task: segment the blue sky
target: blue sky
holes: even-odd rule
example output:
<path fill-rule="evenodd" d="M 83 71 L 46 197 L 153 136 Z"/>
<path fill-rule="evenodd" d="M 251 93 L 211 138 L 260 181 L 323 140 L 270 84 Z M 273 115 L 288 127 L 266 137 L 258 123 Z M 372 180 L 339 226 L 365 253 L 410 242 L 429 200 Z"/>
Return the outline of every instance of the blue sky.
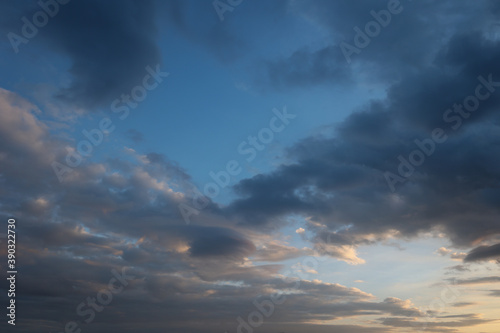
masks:
<path fill-rule="evenodd" d="M 500 253 L 498 146 L 500 120 L 498 114 L 500 80 L 498 26 L 500 8 L 495 1 L 460 2 L 396 1 L 261 0 L 119 1 L 44 0 L 0 3 L 2 34 L 0 72 L 0 216 L 17 220 L 20 281 L 18 325 L 2 322 L 8 332 L 64 331 L 69 322 L 77 331 L 108 332 L 325 332 L 360 333 L 428 331 L 446 333 L 498 332 L 495 310 L 499 292 L 498 265 Z M 125 269 L 132 276 L 118 293 L 107 282 Z M 101 311 L 83 301 L 95 295 Z M 113 295 L 108 304 L 102 296 Z M 282 303 L 273 295 L 287 298 Z"/>

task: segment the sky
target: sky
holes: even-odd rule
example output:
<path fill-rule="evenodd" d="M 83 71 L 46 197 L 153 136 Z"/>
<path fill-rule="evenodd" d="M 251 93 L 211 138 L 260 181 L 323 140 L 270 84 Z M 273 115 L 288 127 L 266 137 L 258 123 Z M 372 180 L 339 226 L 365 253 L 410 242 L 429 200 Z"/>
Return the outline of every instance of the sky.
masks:
<path fill-rule="evenodd" d="M 167 0 L 163 1 L 101 0 L 0 1 L 0 216 L 1 290 L 3 309 L 15 300 L 15 321 L 6 310 L 0 323 L 1 332 L 80 332 L 334 333 L 499 333 L 500 261 L 500 4 L 493 0 L 464 1 L 396 0 Z M 15 296 L 8 264 L 10 224 L 15 224 Z"/>

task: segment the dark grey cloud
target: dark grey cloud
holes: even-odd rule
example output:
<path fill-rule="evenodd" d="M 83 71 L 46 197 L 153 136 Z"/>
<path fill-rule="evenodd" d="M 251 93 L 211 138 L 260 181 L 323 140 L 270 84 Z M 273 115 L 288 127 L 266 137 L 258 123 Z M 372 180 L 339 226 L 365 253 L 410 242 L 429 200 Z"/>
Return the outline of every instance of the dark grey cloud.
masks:
<path fill-rule="evenodd" d="M 258 67 L 261 67 L 259 83 L 280 90 L 320 84 L 346 84 L 351 78 L 351 71 L 344 61 L 343 56 L 335 46 L 329 46 L 319 50 L 311 51 L 305 48 L 296 51 L 288 57 L 280 59 L 263 61 Z"/>
<path fill-rule="evenodd" d="M 227 329 L 236 329 L 236 317 L 256 310 L 252 302 L 256 295 L 268 298 L 270 291 L 287 291 L 288 301 L 269 322 L 270 330 L 283 320 L 306 321 L 372 314 L 410 316 L 420 312 L 403 301 L 395 299 L 376 302 L 373 296 L 358 289 L 316 281 L 302 281 L 298 284 L 295 278 L 277 277 L 282 265 L 245 265 L 245 257 L 254 253 L 265 259 L 270 253 L 256 252 L 252 241 L 240 231 L 220 226 L 224 223 L 214 221 L 209 209 L 206 216 L 207 225 L 187 226 L 175 210 L 183 198 L 171 192 L 162 181 L 171 180 L 180 184 L 190 178 L 184 170 L 160 154 L 137 155 L 137 163 L 114 160 L 80 166 L 68 181 L 60 184 L 55 180 L 32 184 L 32 196 L 19 201 L 20 207 L 8 202 L 3 208 L 14 213 L 22 223 L 18 232 L 24 236 L 18 252 L 31 254 L 18 259 L 26 276 L 18 284 L 23 293 L 18 299 L 18 307 L 30 317 L 18 328 L 20 332 L 31 332 L 33 325 L 42 326 L 53 331 L 62 329 L 66 322 L 76 320 L 85 330 L 87 326 L 75 312 L 78 305 L 88 297 L 95 297 L 114 275 L 112 271 L 128 267 L 134 278 L 123 292 L 115 296 L 91 324 L 94 332 L 109 332 L 111 328 L 131 332 L 146 327 L 151 331 L 164 330 L 166 322 L 170 331 L 179 332 L 184 330 L 218 332 L 222 321 L 228 322 Z M 19 107 L 13 114 L 7 107 L 9 101 L 29 107 L 13 95 L 7 93 L 0 114 L 5 125 L 4 140 L 13 144 L 12 151 L 5 147 L 3 153 L 7 155 L 12 165 L 5 169 L 5 182 L 10 189 L 17 181 L 12 177 L 17 155 L 24 154 L 23 161 L 33 161 L 41 171 L 50 169 L 50 160 L 36 160 L 45 150 L 65 144 L 57 141 L 51 142 L 41 123 L 26 110 Z M 357 333 L 369 331 L 360 326 L 340 326 L 339 331 Z M 37 150 L 24 150 L 35 142 L 41 142 Z M 16 126 L 17 119 L 26 119 L 24 126 Z M 313 307 L 318 308 L 317 314 L 305 310 Z M 3 246 L 0 252 L 3 256 L 6 250 Z M 17 193 L 25 193 L 21 186 Z M 205 322 L 202 329 L 198 323 Z M 48 189 L 55 190 L 48 195 Z"/>
<path fill-rule="evenodd" d="M 494 276 L 490 276 L 486 277 L 481 277 L 465 279 L 461 279 L 455 280 L 455 283 L 459 285 L 479 284 L 497 283 L 500 282 L 500 277 Z"/>
<path fill-rule="evenodd" d="M 462 272 L 467 272 L 471 269 L 464 265 L 456 265 L 454 266 L 448 267 L 447 269 L 451 271 Z"/>
<path fill-rule="evenodd" d="M 453 303 L 452 306 L 457 307 L 466 307 L 478 304 L 474 302 L 456 302 L 458 303 Z"/>
<path fill-rule="evenodd" d="M 500 290 L 490 290 L 489 296 L 498 297 L 500 297 Z"/>
<path fill-rule="evenodd" d="M 202 2 L 190 0 L 186 1 L 180 0 L 172 0 L 170 1 L 159 1 L 158 6 L 168 19 L 170 26 L 179 31 L 183 37 L 195 44 L 199 45 L 203 48 L 211 53 L 219 60 L 223 62 L 232 62 L 241 57 L 249 46 L 245 40 L 233 32 L 237 18 L 229 12 L 226 13 L 224 22 L 221 22 L 214 7 L 213 2 Z"/>
<path fill-rule="evenodd" d="M 255 246 L 249 242 L 246 242 L 242 239 L 236 236 L 224 234 L 223 235 L 205 236 L 192 242 L 190 249 L 191 255 L 196 257 L 215 256 L 226 256 L 229 254 L 240 254 L 244 256 L 249 254 L 255 250 Z"/>
<path fill-rule="evenodd" d="M 146 73 L 144 68 L 149 65 L 153 67 L 160 63 L 160 54 L 155 42 L 156 27 L 154 22 L 155 14 L 154 3 L 149 1 L 145 2 L 129 1 L 115 1 L 103 3 L 98 1 L 73 1 L 47 26 L 44 37 L 55 50 L 69 57 L 73 63 L 69 70 L 74 79 L 70 86 L 61 92 L 60 97 L 64 99 L 88 107 L 92 107 L 109 103 L 123 93 L 128 93 L 133 87 L 141 83 Z"/>
<path fill-rule="evenodd" d="M 125 134 L 127 137 L 129 139 L 136 143 L 142 142 L 144 140 L 144 136 L 143 133 L 137 130 L 133 129 L 129 129 Z"/>
<path fill-rule="evenodd" d="M 491 11 L 492 4 L 488 0 L 474 3 L 459 3 L 448 1 L 442 1 L 438 3 L 431 1 L 412 2 L 403 0 L 399 2 L 401 10 L 400 14 L 393 14 L 388 25 L 382 28 L 377 36 L 371 38 L 367 46 L 352 54 L 348 63 L 340 46 L 342 42 L 355 46 L 354 38 L 356 33 L 353 29 L 357 27 L 364 32 L 366 23 L 375 20 L 371 13 L 387 10 L 387 1 L 334 2 L 324 1 L 290 1 L 288 9 L 290 13 L 305 19 L 324 33 L 326 46 L 319 48 L 304 46 L 292 52 L 287 57 L 266 61 L 262 66 L 262 71 L 258 72 L 266 86 L 282 90 L 287 88 L 306 87 L 318 85 L 345 85 L 352 81 L 352 76 L 360 76 L 376 83 L 395 83 L 409 73 L 417 73 L 432 63 L 440 48 L 452 35 L 483 29 L 494 29 L 496 17 Z"/>
<path fill-rule="evenodd" d="M 468 118 L 464 118 L 455 130 L 450 126 L 458 124 L 445 121 L 443 114 L 456 103 L 462 103 L 467 96 L 474 95 L 476 87 L 483 84 L 479 77 L 496 82 L 500 82 L 500 67 L 492 60 L 500 49 L 500 43 L 483 33 L 465 33 L 459 32 L 439 47 L 434 60 L 417 73 L 409 72 L 398 82 L 389 87 L 386 99 L 372 101 L 362 109 L 353 113 L 338 125 L 332 126 L 329 137 L 314 136 L 304 139 L 289 149 L 289 158 L 294 162 L 268 173 L 244 180 L 233 188 L 240 197 L 227 207 L 227 213 L 247 225 L 271 227 L 281 225 L 286 214 L 301 214 L 327 226 L 335 245 L 362 245 L 363 235 L 373 233 L 379 235 L 378 240 L 382 240 L 388 235 L 410 237 L 439 228 L 444 231 L 457 247 L 471 247 L 475 242 L 500 234 L 500 225 L 497 218 L 500 196 L 498 186 L 499 173 L 493 166 L 498 164 L 498 143 L 499 133 L 497 108 L 500 103 L 500 93 L 495 87 L 490 96 Z M 427 141 L 435 127 L 442 128 L 447 137 L 444 143 L 435 143 L 433 151 L 409 178 L 398 184 L 396 192 L 392 193 L 384 174 L 388 171 L 398 175 L 399 155 L 407 159 L 410 153 L 418 148 L 414 140 Z M 496 246 L 490 249 L 482 248 L 476 252 L 495 255 Z M 442 68 L 444 58 L 447 68 Z M 337 251 L 334 256 L 341 256 Z"/>
<path fill-rule="evenodd" d="M 153 1 L 84 1 L 74 0 L 60 7 L 59 13 L 52 18 L 27 47 L 36 46 L 50 50 L 59 56 L 67 57 L 70 63 L 69 72 L 72 76 L 72 82 L 58 93 L 58 97 L 65 101 L 85 108 L 108 107 L 111 101 L 130 91 L 134 86 L 141 84 L 146 72 L 146 66 L 155 67 L 160 61 L 160 53 L 156 43 L 155 6 Z M 33 1 L 18 5 L 16 18 L 23 16 L 32 17 L 34 12 L 41 9 Z M 15 31 L 19 30 L 20 20 L 11 20 L 4 27 L 5 31 Z M 4 3 L 3 7 L 11 5 Z"/>
<path fill-rule="evenodd" d="M 428 320 L 420 323 L 410 319 L 389 317 L 390 318 L 381 318 L 380 320 L 382 323 L 384 325 L 401 328 L 406 328 L 423 329 L 427 330 L 431 332 L 460 332 L 454 328 L 477 326 L 486 323 L 494 321 L 495 320 L 482 319 L 478 314 L 474 314 L 470 316 L 465 316 L 465 318 L 455 321 L 434 321 Z"/>
<path fill-rule="evenodd" d="M 464 259 L 465 262 L 468 262 L 485 260 L 500 259 L 500 243 L 488 246 L 480 246 L 475 248 L 470 251 Z"/>
<path fill-rule="evenodd" d="M 241 234 L 237 232 L 222 228 L 214 228 L 193 226 L 191 227 L 181 228 L 183 229 L 178 231 L 184 235 L 182 236 L 188 238 L 190 249 L 190 255 L 194 257 L 198 257 L 202 258 L 207 257 L 227 257 L 234 256 L 241 259 L 250 255 L 256 250 L 255 245 Z"/>
<path fill-rule="evenodd" d="M 444 315 L 436 316 L 436 318 L 469 318 L 473 318 L 478 316 L 475 314 L 458 314 L 456 315 Z"/>

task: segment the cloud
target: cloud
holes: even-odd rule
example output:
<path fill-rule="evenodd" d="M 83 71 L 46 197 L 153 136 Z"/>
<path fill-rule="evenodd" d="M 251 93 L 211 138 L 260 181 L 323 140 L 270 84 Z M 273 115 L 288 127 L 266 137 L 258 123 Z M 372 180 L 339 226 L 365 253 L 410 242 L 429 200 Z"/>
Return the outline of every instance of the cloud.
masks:
<path fill-rule="evenodd" d="M 414 320 L 403 318 L 396 318 L 392 317 L 386 318 L 381 318 L 380 321 L 384 325 L 395 327 L 402 328 L 426 329 L 435 332 L 455 332 L 457 331 L 452 329 L 455 328 L 477 326 L 486 323 L 494 321 L 495 320 L 482 319 L 478 314 L 474 314 L 457 321 L 433 321 L 427 320 L 420 322 Z"/>
<path fill-rule="evenodd" d="M 441 247 L 435 252 L 442 256 L 446 256 L 449 255 L 451 259 L 457 260 L 461 260 L 465 258 L 467 254 L 462 252 L 454 252 L 451 250 L 444 247 Z"/>
<path fill-rule="evenodd" d="M 500 257 L 500 243 L 488 246 L 486 245 L 477 247 L 473 249 L 468 253 L 464 259 L 464 262 L 469 262 L 486 260 L 499 259 Z"/>
<path fill-rule="evenodd" d="M 214 55 L 220 61 L 224 63 L 233 62 L 242 56 L 249 46 L 246 41 L 234 32 L 237 27 L 234 22 L 235 18 L 226 13 L 224 22 L 220 21 L 215 10 L 212 2 L 201 3 L 191 0 L 173 0 L 158 2 L 158 6 L 164 13 L 170 26 L 178 31 L 185 38 L 195 44 L 200 46 Z"/>
<path fill-rule="evenodd" d="M 463 272 L 470 271 L 470 270 L 467 266 L 463 265 L 456 265 L 454 266 L 448 267 L 447 269 L 451 271 Z"/>
<path fill-rule="evenodd" d="M 45 188 L 46 184 L 56 179 L 50 166 L 51 162 L 62 155 L 65 147 L 61 142 L 51 136 L 49 127 L 38 118 L 41 112 L 34 104 L 14 93 L 0 88 L 0 160 L 2 164 L 2 170 L 0 174 L 0 180 L 5 191 L 11 194 L 4 201 L 5 208 L 11 209 L 15 207 L 19 208 L 20 203 L 31 199 L 32 203 L 24 207 L 33 213 L 35 209 L 40 213 L 47 208 L 45 200 L 53 195 Z M 36 174 L 31 170 L 37 170 Z M 29 164 L 30 168 L 25 167 Z M 41 200 L 36 202 L 37 198 Z"/>
<path fill-rule="evenodd" d="M 467 254 L 465 253 L 460 252 L 460 253 L 455 252 L 453 253 L 449 256 L 453 259 L 459 260 L 463 260 L 465 258 Z"/>
<path fill-rule="evenodd" d="M 474 302 L 456 302 L 458 303 L 453 303 L 452 306 L 457 307 L 466 307 L 478 304 Z"/>
<path fill-rule="evenodd" d="M 307 227 L 319 234 L 324 232 L 313 225 L 324 225 L 332 235 L 329 245 L 331 255 L 358 263 L 363 262 L 355 254 L 356 247 L 390 238 L 415 237 L 423 233 L 436 232 L 446 235 L 455 248 L 468 248 L 500 233 L 500 229 L 497 219 L 500 195 L 496 184 L 500 174 L 492 166 L 498 163 L 499 150 L 497 145 L 500 120 L 495 112 L 500 104 L 500 94 L 496 89 L 474 114 L 461 120 L 461 127 L 455 131 L 442 115 L 456 103 L 461 103 L 481 85 L 480 74 L 486 80 L 500 81 L 500 66 L 492 60 L 492 54 L 500 53 L 500 42 L 483 33 L 460 31 L 438 46 L 434 60 L 417 72 L 409 71 L 398 81 L 389 86 L 386 97 L 381 100 L 373 100 L 338 124 L 331 126 L 329 134 L 310 136 L 293 145 L 288 151 L 289 164 L 279 166 L 273 171 L 240 181 L 234 188 L 238 197 L 224 211 L 242 225 L 273 229 L 283 225 L 287 215 L 298 214 L 308 218 L 311 222 Z M 408 159 L 409 154 L 420 148 L 414 141 L 429 143 L 431 132 L 437 127 L 442 128 L 447 137 L 445 142 L 432 144 L 433 154 L 424 155 L 425 162 L 414 169 L 411 176 L 398 183 L 394 193 L 390 189 L 385 175 L 387 171 L 398 174 L 399 157 Z M 453 259 L 461 260 L 466 257 L 466 252 L 449 253 Z M 447 69 L 440 68 L 442 59 L 446 59 Z M 459 48 L 461 41 L 468 45 L 467 49 Z M 315 244 L 322 237 L 310 237 Z"/>
<path fill-rule="evenodd" d="M 260 248 L 256 251 L 255 256 L 252 260 L 259 261 L 272 261 L 276 262 L 290 259 L 305 256 L 309 256 L 314 254 L 314 250 L 307 248 L 303 248 L 301 249 L 274 242 L 270 242 Z"/>
<path fill-rule="evenodd" d="M 291 87 L 300 87 L 327 83 L 334 84 L 340 84 L 350 80 L 351 72 L 344 62 L 343 56 L 338 51 L 337 47 L 329 46 L 322 49 L 314 51 L 310 51 L 306 49 L 297 50 L 288 57 L 276 60 L 267 61 L 262 64 L 262 73 L 261 83 L 267 86 L 271 86 L 279 90 L 285 90 Z"/>
<path fill-rule="evenodd" d="M 370 102 L 339 123 L 328 127 L 327 135 L 312 135 L 299 141 L 287 150 L 288 162 L 272 170 L 241 181 L 234 187 L 236 198 L 223 206 L 207 198 L 208 206 L 198 214 L 199 225 L 185 225 L 178 208 L 181 203 L 193 203 L 194 196 L 188 171 L 158 152 L 144 153 L 125 147 L 97 161 L 88 161 L 74 170 L 66 182 L 60 183 L 55 176 L 50 162 L 63 159 L 72 143 L 55 134 L 51 124 L 43 121 L 39 108 L 13 92 L 0 89 L 0 182 L 3 195 L 1 218 L 14 215 L 22 222 L 19 252 L 28 254 L 19 258 L 25 277 L 18 282 L 26 300 L 21 299 L 25 323 L 18 332 L 31 332 L 35 326 L 60 331 L 68 321 L 77 319 L 74 308 L 106 286 L 113 272 L 127 266 L 136 278 L 98 316 L 91 328 L 93 332 L 127 331 L 170 332 L 220 332 L 222 327 L 236 331 L 236 318 L 255 311 L 254 299 L 261 301 L 279 292 L 288 299 L 263 326 L 261 331 L 373 333 L 428 324 L 429 331 L 446 332 L 490 322 L 476 314 L 446 314 L 428 321 L 425 312 L 407 300 L 389 297 L 381 301 L 371 293 L 337 283 L 299 279 L 292 273 L 317 275 L 318 270 L 299 263 L 288 276 L 281 261 L 307 256 L 327 255 L 352 264 L 365 263 L 357 248 L 398 239 L 410 239 L 431 233 L 446 235 L 454 249 L 473 249 L 467 254 L 440 247 L 437 253 L 468 261 L 490 260 L 499 254 L 491 239 L 500 233 L 498 218 L 500 195 L 498 187 L 499 92 L 494 94 L 454 132 L 442 118 L 443 112 L 475 91 L 479 74 L 500 82 L 500 41 L 488 32 L 493 19 L 487 10 L 498 16 L 500 7 L 489 2 L 458 4 L 446 0 L 432 6 L 430 1 L 404 4 L 406 17 L 398 16 L 402 24 L 391 26 L 361 54 L 351 68 L 346 69 L 335 45 L 352 37 L 352 26 L 370 19 L 369 11 L 386 5 L 386 1 L 353 3 L 292 1 L 279 3 L 279 9 L 270 16 L 286 8 L 330 33 L 322 44 L 292 48 L 280 56 L 263 59 L 261 71 L 267 86 L 283 89 L 345 83 L 356 79 L 379 80 L 388 94 Z M 198 2 L 75 2 L 70 2 L 30 46 L 53 52 L 69 61 L 71 80 L 57 95 L 65 101 L 92 109 L 102 107 L 137 83 L 144 74 L 144 67 L 160 60 L 156 37 L 156 12 L 166 10 L 167 23 L 193 43 L 198 43 L 224 61 L 235 61 L 245 51 L 234 24 L 241 22 L 237 17 L 219 25 L 210 1 L 199 7 L 212 11 L 196 10 Z M 398 170 L 398 155 L 406 156 L 417 147 L 414 139 L 425 140 L 436 126 L 446 128 L 447 140 L 392 193 L 383 172 Z M 268 236 L 283 226 L 289 226 L 312 246 L 301 249 Z M 496 275 L 456 280 L 460 286 L 500 282 Z M 345 319 L 376 326 L 310 324 Z M 296 213 L 308 221 L 299 229 L 287 219 Z M 141 134 L 131 129 L 126 136 L 139 142 Z M 467 266 L 457 265 L 449 269 L 458 272 L 469 271 Z M 455 307 L 469 306 L 470 302 L 458 302 Z M 490 296 L 498 296 L 498 290 L 489 290 Z M 23 6 L 17 14 L 28 13 Z M 252 30 L 243 24 L 241 30 Z M 373 316 L 381 317 L 373 324 Z"/>
<path fill-rule="evenodd" d="M 148 65 L 153 67 L 160 63 L 160 51 L 156 44 L 155 7 L 153 0 L 139 3 L 133 0 L 119 1 L 114 0 L 105 2 L 92 1 L 72 1 L 60 7 L 60 12 L 50 20 L 37 37 L 36 43 L 43 42 L 43 48 L 47 48 L 55 54 L 66 57 L 71 64 L 69 69 L 72 79 L 69 85 L 58 92 L 57 96 L 61 99 L 77 106 L 91 109 L 97 107 L 108 107 L 112 100 L 119 98 L 122 94 L 130 92 L 131 88 L 141 83 L 146 73 L 145 69 Z M 19 16 L 32 17 L 35 10 L 29 3 L 18 7 L 22 12 Z M 18 31 L 19 22 L 17 21 L 4 29 Z"/>
<path fill-rule="evenodd" d="M 490 276 L 488 277 L 481 277 L 466 279 L 461 279 L 455 280 L 455 283 L 459 285 L 479 284 L 484 284 L 495 283 L 500 282 L 500 277 L 494 276 Z"/>
<path fill-rule="evenodd" d="M 250 241 L 244 238 L 244 236 L 236 232 L 220 228 L 195 227 L 188 230 L 186 230 L 185 237 L 189 237 L 190 255 L 194 257 L 226 257 L 231 256 L 246 257 L 253 253 L 256 249 L 254 244 Z"/>
<path fill-rule="evenodd" d="M 49 130 L 37 117 L 37 107 L 13 93 L 2 90 L 0 94 L 0 115 L 3 144 L 1 154 L 5 157 L 2 182 L 11 192 L 11 199 L 4 202 L 2 208 L 22 222 L 23 242 L 19 243 L 19 251 L 30 255 L 19 259 L 25 275 L 20 286 L 31 301 L 23 305 L 27 321 L 24 331 L 30 331 L 33 325 L 42 325 L 50 330 L 58 330 L 68 321 L 78 319 L 74 312 L 82 300 L 97 294 L 113 276 L 112 271 L 128 267 L 130 274 L 135 276 L 123 293 L 116 295 L 92 324 L 93 332 L 109 332 L 109 325 L 119 323 L 117 330 L 130 331 L 146 324 L 142 312 L 149 313 L 147 326 L 153 331 L 165 328 L 165 321 L 173 331 L 182 326 L 200 330 L 189 318 L 205 321 L 205 331 L 217 332 L 220 320 L 227 321 L 254 310 L 252 302 L 257 294 L 266 297 L 276 293 L 287 295 L 287 301 L 273 317 L 269 324 L 285 321 L 304 322 L 361 316 L 369 314 L 408 316 L 421 313 L 407 301 L 390 298 L 378 303 L 373 295 L 359 289 L 317 280 L 297 280 L 298 271 L 284 277 L 282 264 L 258 265 L 248 257 L 254 256 L 260 260 L 276 262 L 305 255 L 315 255 L 312 249 L 298 249 L 279 242 L 268 242 L 265 248 L 260 246 L 267 233 L 256 233 L 229 223 L 220 210 L 208 208 L 199 214 L 204 225 L 185 225 L 178 211 L 178 203 L 190 200 L 188 194 L 178 191 L 190 177 L 184 170 L 161 154 L 151 153 L 142 155 L 129 149 L 122 159 L 118 156 L 97 163 L 89 162 L 74 170 L 74 175 L 61 184 L 53 174 L 50 162 L 66 146 L 67 142 L 52 137 Z M 27 174 L 15 175 L 23 170 L 19 165 L 20 161 L 38 167 L 38 175 L 46 175 L 42 182 L 35 177 L 28 187 L 19 186 Z M 338 326 L 346 332 L 365 332 L 365 328 L 356 326 Z M 6 256 L 6 248 L 2 247 L 0 254 Z M 258 250 L 253 241 L 260 241 Z M 305 311 L 313 307 L 318 311 Z M 55 153 L 45 155 L 45 150 Z M 309 268 L 301 265 L 300 270 Z"/>
<path fill-rule="evenodd" d="M 337 258 L 346 262 L 352 265 L 364 264 L 366 261 L 363 259 L 358 257 L 356 251 L 356 247 L 354 246 L 342 245 L 340 246 L 328 244 L 321 244 L 316 246 L 317 249 L 319 249 L 322 255 L 328 255 Z"/>
<path fill-rule="evenodd" d="M 448 249 L 444 248 L 446 247 L 443 247 L 439 248 L 436 252 L 441 255 L 444 256 L 450 254 L 452 251 Z"/>
<path fill-rule="evenodd" d="M 266 82 L 266 86 L 279 90 L 301 87 L 305 88 L 318 85 L 343 86 L 352 82 L 351 78 L 361 76 L 366 80 L 376 83 L 393 83 L 412 72 L 417 72 L 432 64 L 444 43 L 453 36 L 472 31 L 494 29 L 495 15 L 491 13 L 491 5 L 488 1 L 471 4 L 465 3 L 458 5 L 451 1 L 442 1 L 438 3 L 431 1 L 399 1 L 401 12 L 396 15 L 392 15 L 389 24 L 381 29 L 380 33 L 369 39 L 368 45 L 350 56 L 350 63 L 344 56 L 339 44 L 344 43 L 355 46 L 355 26 L 364 31 L 366 23 L 374 20 L 371 11 L 377 12 L 387 9 L 387 1 L 359 1 L 355 3 L 340 3 L 322 0 L 323 1 L 288 1 L 288 11 L 311 24 L 323 37 L 319 45 L 326 45 L 319 48 L 302 46 L 289 52 L 288 56 L 266 61 L 259 72 L 260 83 Z M 468 56 L 465 52 L 463 58 Z"/>
<path fill-rule="evenodd" d="M 142 142 L 144 140 L 144 136 L 141 132 L 134 129 L 129 129 L 125 134 L 127 138 L 131 140 L 136 143 Z"/>
<path fill-rule="evenodd" d="M 500 297 L 500 290 L 490 290 L 489 296 L 498 297 Z"/>

